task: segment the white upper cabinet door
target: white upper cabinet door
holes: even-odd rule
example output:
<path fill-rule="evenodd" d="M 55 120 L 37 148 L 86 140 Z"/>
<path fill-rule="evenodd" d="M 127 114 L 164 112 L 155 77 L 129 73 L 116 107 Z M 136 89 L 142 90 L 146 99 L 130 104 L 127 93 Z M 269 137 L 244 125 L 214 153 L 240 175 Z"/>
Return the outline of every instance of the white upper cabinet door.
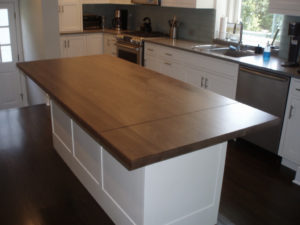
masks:
<path fill-rule="evenodd" d="M 167 7 L 174 7 L 191 8 L 215 8 L 215 0 L 162 0 L 161 3 L 162 6 Z"/>
<path fill-rule="evenodd" d="M 82 4 L 78 1 L 80 0 L 60 0 L 59 3 L 59 26 L 60 32 L 80 31 L 82 31 Z"/>
<path fill-rule="evenodd" d="M 270 2 L 269 9 L 270 13 L 283 14 L 287 15 L 300 16 L 300 1 L 298 0 L 270 0 Z"/>
<path fill-rule="evenodd" d="M 87 34 L 86 37 L 86 46 L 87 50 L 86 50 L 87 55 L 92 55 L 103 54 L 103 34 Z"/>

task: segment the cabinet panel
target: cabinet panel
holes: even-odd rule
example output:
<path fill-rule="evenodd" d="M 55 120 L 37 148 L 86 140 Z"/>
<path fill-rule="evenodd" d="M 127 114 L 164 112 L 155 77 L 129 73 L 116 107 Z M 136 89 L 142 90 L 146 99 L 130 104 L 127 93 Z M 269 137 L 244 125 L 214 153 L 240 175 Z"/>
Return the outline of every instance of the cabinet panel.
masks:
<path fill-rule="evenodd" d="M 69 116 L 55 103 L 52 100 L 51 104 L 52 122 L 52 126 L 53 132 L 68 149 L 68 150 L 71 154 L 72 150 L 72 139 L 71 124 L 71 120 Z"/>
<path fill-rule="evenodd" d="M 292 98 L 287 108 L 287 116 L 285 120 L 286 130 L 284 138 L 283 150 L 283 157 L 288 159 L 293 162 L 300 164 L 300 140 L 299 136 L 300 120 L 300 99 L 294 98 Z"/>
<path fill-rule="evenodd" d="M 112 55 L 113 56 L 117 56 L 117 52 L 115 44 L 116 44 L 116 36 L 114 35 L 108 34 L 104 34 L 104 54 Z"/>
<path fill-rule="evenodd" d="M 68 56 L 71 57 L 83 56 L 86 55 L 86 46 L 84 36 L 80 35 L 76 36 L 73 36 L 68 38 Z"/>
<path fill-rule="evenodd" d="M 146 55 L 145 54 L 144 65 L 147 69 L 148 69 L 158 72 L 160 72 L 160 64 L 156 58 L 152 56 Z"/>
<path fill-rule="evenodd" d="M 183 66 L 177 63 L 175 63 L 171 61 L 163 60 L 160 67 L 160 72 L 171 77 L 175 79 L 180 80 L 184 82 L 186 82 L 186 74 Z"/>
<path fill-rule="evenodd" d="M 215 6 L 215 1 L 213 0 L 183 0 L 185 1 L 179 0 L 162 0 L 161 3 L 162 6 L 167 7 L 174 7 L 191 8 L 214 8 Z"/>
<path fill-rule="evenodd" d="M 89 34 L 85 36 L 86 38 L 86 54 L 89 55 L 103 54 L 103 34 Z"/>
<path fill-rule="evenodd" d="M 82 6 L 79 2 L 78 0 L 68 0 L 70 1 L 65 0 L 61 0 L 60 2 L 59 0 L 59 26 L 60 32 L 77 31 L 82 31 Z"/>
<path fill-rule="evenodd" d="M 236 86 L 237 84 L 233 82 L 234 81 L 220 76 L 216 76 L 212 74 L 208 73 L 206 73 L 206 80 L 204 81 L 204 85 L 208 87 L 206 88 L 214 92 L 230 98 L 235 99 L 236 93 Z"/>
<path fill-rule="evenodd" d="M 75 123 L 73 123 L 74 146 L 74 156 L 77 161 L 78 161 L 83 168 L 94 181 L 99 184 L 101 180 L 101 146 L 96 142 L 83 130 Z"/>

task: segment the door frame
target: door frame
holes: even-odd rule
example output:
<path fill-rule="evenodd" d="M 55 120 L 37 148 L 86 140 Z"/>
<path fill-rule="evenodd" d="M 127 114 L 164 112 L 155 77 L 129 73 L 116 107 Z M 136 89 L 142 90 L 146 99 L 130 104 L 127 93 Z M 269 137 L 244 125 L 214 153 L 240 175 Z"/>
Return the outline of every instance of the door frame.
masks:
<path fill-rule="evenodd" d="M 15 15 L 15 27 L 17 46 L 18 61 L 24 61 L 23 47 L 22 42 L 22 33 L 20 17 L 19 0 L 0 0 L 0 5 L 1 3 L 6 4 L 12 4 L 13 6 L 14 11 Z M 21 93 L 19 94 L 23 94 L 22 101 L 20 107 L 28 106 L 28 98 L 26 84 L 26 79 L 24 75 L 20 70 L 19 73 L 20 85 Z"/>

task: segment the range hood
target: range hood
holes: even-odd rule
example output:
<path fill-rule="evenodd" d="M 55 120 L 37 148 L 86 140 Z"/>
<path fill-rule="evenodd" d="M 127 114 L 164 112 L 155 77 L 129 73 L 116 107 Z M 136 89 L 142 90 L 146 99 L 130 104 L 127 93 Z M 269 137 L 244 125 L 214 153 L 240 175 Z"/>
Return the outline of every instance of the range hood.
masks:
<path fill-rule="evenodd" d="M 133 2 L 131 3 L 138 4 L 153 5 L 160 5 L 160 0 L 130 0 Z"/>

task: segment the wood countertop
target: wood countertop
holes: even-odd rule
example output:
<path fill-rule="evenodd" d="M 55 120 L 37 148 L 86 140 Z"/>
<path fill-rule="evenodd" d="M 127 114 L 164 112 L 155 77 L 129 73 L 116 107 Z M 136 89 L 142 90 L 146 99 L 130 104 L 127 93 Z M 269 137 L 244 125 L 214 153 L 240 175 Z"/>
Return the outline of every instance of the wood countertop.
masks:
<path fill-rule="evenodd" d="M 105 55 L 98 56 L 91 56 L 18 63 L 18 67 L 56 101 L 92 136 L 129 170 L 141 167 L 173 157 L 242 136 L 251 131 L 275 124 L 279 122 L 279 118 L 206 90 L 200 89 L 118 58 Z"/>

